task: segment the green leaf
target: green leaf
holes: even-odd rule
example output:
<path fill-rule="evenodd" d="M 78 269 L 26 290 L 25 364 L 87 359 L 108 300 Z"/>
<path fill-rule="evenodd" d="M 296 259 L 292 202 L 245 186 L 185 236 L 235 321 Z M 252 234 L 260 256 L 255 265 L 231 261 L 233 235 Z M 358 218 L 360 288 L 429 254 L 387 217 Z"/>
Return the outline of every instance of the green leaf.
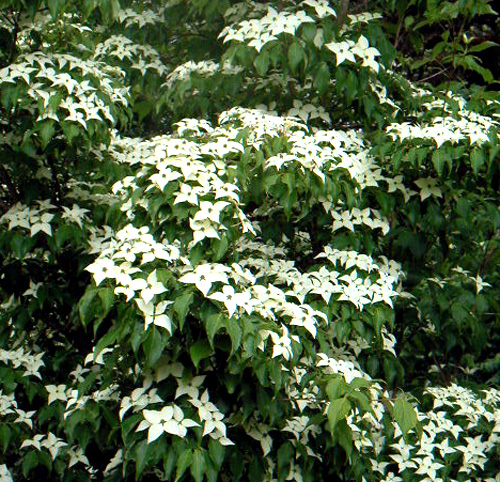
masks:
<path fill-rule="evenodd" d="M 482 76 L 483 80 L 487 83 L 490 83 L 494 81 L 493 73 L 488 69 L 479 64 L 479 59 L 468 54 L 467 56 L 459 58 L 456 63 L 460 66 L 468 70 L 472 70 Z"/>
<path fill-rule="evenodd" d="M 5 453 L 9 444 L 12 435 L 12 431 L 10 427 L 9 427 L 7 423 L 4 423 L 0 424 L 0 445 L 2 449 L 2 452 Z"/>
<path fill-rule="evenodd" d="M 313 85 L 318 91 L 320 95 L 323 95 L 326 91 L 329 85 L 331 76 L 329 67 L 326 62 L 320 62 L 315 71 L 313 75 Z"/>
<path fill-rule="evenodd" d="M 267 72 L 269 67 L 270 60 L 269 58 L 269 54 L 267 50 L 264 50 L 260 52 L 260 53 L 254 60 L 254 65 L 257 72 L 260 76 L 264 76 Z"/>
<path fill-rule="evenodd" d="M 137 445 L 134 451 L 135 455 L 134 459 L 136 464 L 136 480 L 140 478 L 147 464 L 148 460 L 149 451 L 148 450 L 149 446 L 146 440 L 143 440 Z"/>
<path fill-rule="evenodd" d="M 229 335 L 231 339 L 232 344 L 232 348 L 231 355 L 233 355 L 240 346 L 242 337 L 242 330 L 239 324 L 239 321 L 233 317 L 233 318 L 227 320 L 225 326 Z"/>
<path fill-rule="evenodd" d="M 89 288 L 85 293 L 79 302 L 78 307 L 80 318 L 84 326 L 87 326 L 88 324 L 93 318 L 95 314 L 95 306 L 93 306 L 93 301 L 98 291 L 94 288 Z"/>
<path fill-rule="evenodd" d="M 28 476 L 31 470 L 38 465 L 38 460 L 37 453 L 35 450 L 31 450 L 26 456 L 24 456 L 22 464 L 22 472 L 27 481 L 28 477 Z"/>
<path fill-rule="evenodd" d="M 103 349 L 111 345 L 116 341 L 118 334 L 118 333 L 115 327 L 112 327 L 99 341 L 96 346 L 94 350 L 94 352 L 96 359 L 99 354 L 100 354 Z"/>
<path fill-rule="evenodd" d="M 213 347 L 213 341 L 215 336 L 220 329 L 225 326 L 225 322 L 228 318 L 222 313 L 216 313 L 209 316 L 208 317 L 205 323 L 205 326 L 209 342 Z"/>
<path fill-rule="evenodd" d="M 223 237 L 219 240 L 215 240 L 213 243 L 214 247 L 214 261 L 218 262 L 219 261 L 221 260 L 228 250 L 229 245 L 229 241 L 227 236 L 221 236 Z"/>
<path fill-rule="evenodd" d="M 162 354 L 166 345 L 167 341 L 162 335 L 159 330 L 155 326 L 151 326 L 148 331 L 149 333 L 143 346 L 147 360 L 149 366 L 153 365 L 160 357 Z"/>
<path fill-rule="evenodd" d="M 187 469 L 191 464 L 193 459 L 192 454 L 193 456 L 193 452 L 190 448 L 182 452 L 178 458 L 177 463 L 176 477 L 175 482 L 179 481 Z"/>
<path fill-rule="evenodd" d="M 193 455 L 190 468 L 191 474 L 196 482 L 202 482 L 204 475 L 206 463 L 205 462 L 205 456 L 201 449 L 195 449 Z"/>
<path fill-rule="evenodd" d="M 288 50 L 288 61 L 290 68 L 292 72 L 296 72 L 299 65 L 305 58 L 305 54 L 304 49 L 300 43 L 295 42 L 291 44 Z"/>
<path fill-rule="evenodd" d="M 301 26 L 301 30 L 302 38 L 303 38 L 307 41 L 312 43 L 313 42 L 315 37 L 316 37 L 317 29 L 315 24 L 313 23 L 303 23 Z"/>
<path fill-rule="evenodd" d="M 278 469 L 278 476 L 279 480 L 285 480 L 285 478 L 288 474 L 290 467 L 290 463 L 293 459 L 295 454 L 295 450 L 290 442 L 283 443 L 278 451 L 277 457 Z"/>
<path fill-rule="evenodd" d="M 215 440 L 210 439 L 208 444 L 209 454 L 211 459 L 215 465 L 217 471 L 221 467 L 224 460 L 225 454 L 225 447 Z"/>
<path fill-rule="evenodd" d="M 468 48 L 469 52 L 480 52 L 489 48 L 497 47 L 500 46 L 498 43 L 491 41 L 486 41 Z"/>
<path fill-rule="evenodd" d="M 473 149 L 470 155 L 471 164 L 474 174 L 478 174 L 481 169 L 485 164 L 486 162 L 486 158 L 484 153 L 482 149 L 478 148 L 474 148 L 476 149 Z"/>
<path fill-rule="evenodd" d="M 413 407 L 405 398 L 401 396 L 396 401 L 394 405 L 394 418 L 402 430 L 403 434 L 406 434 L 410 430 L 417 426 L 417 417 L 415 411 Z"/>
<path fill-rule="evenodd" d="M 447 155 L 443 150 L 438 149 L 433 152 L 432 157 L 432 162 L 437 173 L 440 177 L 443 173 Z"/>
<path fill-rule="evenodd" d="M 339 398 L 344 395 L 346 391 L 347 385 L 343 377 L 339 375 L 335 375 L 332 379 L 330 379 L 326 387 L 326 392 L 328 396 L 329 400 L 334 400 Z"/>
<path fill-rule="evenodd" d="M 188 292 L 176 298 L 173 305 L 173 308 L 179 319 L 179 329 L 182 330 L 189 308 L 192 303 L 194 296 L 192 292 Z"/>
<path fill-rule="evenodd" d="M 38 127 L 38 131 L 43 149 L 45 149 L 50 141 L 54 135 L 55 131 L 55 122 L 49 119 L 42 122 Z"/>
<path fill-rule="evenodd" d="M 154 102 L 150 100 L 145 100 L 147 101 L 143 101 L 135 103 L 133 107 L 133 111 L 138 114 L 139 120 L 139 122 L 143 122 L 141 121 L 152 111 L 154 106 Z"/>
<path fill-rule="evenodd" d="M 109 287 L 100 288 L 97 293 L 101 301 L 103 312 L 102 310 L 101 317 L 104 317 L 108 314 L 111 309 L 113 305 L 114 297 L 114 292 L 113 288 Z"/>
<path fill-rule="evenodd" d="M 208 340 L 199 340 L 191 346 L 189 350 L 191 357 L 192 361 L 197 369 L 200 361 L 204 359 L 209 357 L 213 352 L 213 351 Z"/>
<path fill-rule="evenodd" d="M 18 233 L 14 233 L 12 237 L 10 242 L 10 246 L 15 256 L 19 259 L 23 259 L 27 253 L 31 250 L 36 243 L 36 239 L 28 236 L 24 236 Z"/>
<path fill-rule="evenodd" d="M 351 404 L 346 396 L 339 399 L 331 400 L 327 412 L 330 428 L 333 431 L 336 425 L 339 421 L 343 419 L 347 416 L 351 409 Z"/>

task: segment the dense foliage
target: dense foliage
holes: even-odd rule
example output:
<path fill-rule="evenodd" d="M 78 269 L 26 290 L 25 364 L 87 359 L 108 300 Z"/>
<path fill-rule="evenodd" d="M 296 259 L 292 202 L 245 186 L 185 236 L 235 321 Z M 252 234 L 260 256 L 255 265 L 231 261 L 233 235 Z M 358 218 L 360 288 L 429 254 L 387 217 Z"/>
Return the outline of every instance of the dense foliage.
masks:
<path fill-rule="evenodd" d="M 216 0 L 0 0 L 0 442 L 0 480 L 334 481 L 500 481 L 499 277 L 499 158 L 500 98 L 496 90 L 495 65 L 483 62 L 495 45 L 496 14 L 485 0 L 396 0 L 385 2 L 306 0 L 242 1 Z"/>

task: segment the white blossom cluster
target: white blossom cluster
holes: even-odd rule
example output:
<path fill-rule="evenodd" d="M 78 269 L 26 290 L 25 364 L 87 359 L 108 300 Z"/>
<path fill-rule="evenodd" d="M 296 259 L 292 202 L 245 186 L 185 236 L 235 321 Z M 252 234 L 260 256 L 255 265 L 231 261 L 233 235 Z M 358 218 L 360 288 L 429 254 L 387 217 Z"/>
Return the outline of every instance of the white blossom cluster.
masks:
<path fill-rule="evenodd" d="M 277 39 L 277 35 L 285 33 L 293 36 L 301 25 L 305 23 L 314 23 L 314 19 L 307 15 L 303 9 L 296 12 L 289 12 L 285 10 L 279 12 L 272 7 L 268 7 L 266 15 L 258 19 L 243 20 L 235 26 L 229 26 L 223 29 L 218 38 L 224 38 L 224 43 L 231 41 L 235 41 L 242 42 L 260 52 L 265 45 Z"/>
<path fill-rule="evenodd" d="M 121 61 L 125 60 L 130 64 L 130 68 L 144 75 L 149 70 L 155 71 L 158 75 L 163 76 L 167 74 L 168 69 L 163 63 L 158 52 L 152 46 L 135 43 L 124 35 L 113 35 L 97 45 L 94 51 L 94 59 L 101 61 L 108 57 L 113 57 Z"/>
<path fill-rule="evenodd" d="M 362 210 L 358 208 L 353 208 L 350 210 L 344 210 L 341 208 L 337 208 L 337 209 L 329 211 L 334 219 L 332 230 L 335 231 L 342 228 L 346 228 L 355 233 L 355 226 L 364 225 L 372 229 L 373 230 L 379 228 L 381 229 L 384 235 L 388 233 L 390 229 L 388 221 L 382 218 L 378 210 L 370 208 L 366 208 Z"/>
<path fill-rule="evenodd" d="M 326 122 L 326 123 L 330 123 L 331 121 L 330 115 L 326 111 L 323 106 L 310 104 L 311 103 L 304 104 L 304 102 L 299 99 L 293 99 L 293 107 L 287 111 L 286 115 L 290 117 L 298 117 L 302 122 L 307 123 L 315 119 L 320 119 Z"/>
<path fill-rule="evenodd" d="M 10 208 L 7 212 L 0 217 L 0 223 L 8 223 L 7 230 L 12 230 L 18 228 L 28 231 L 31 237 L 35 236 L 37 233 L 42 232 L 49 236 L 53 235 L 52 225 L 57 213 L 53 212 L 58 208 L 48 200 L 43 201 L 38 201 L 37 205 L 27 206 L 18 202 Z M 59 223 L 70 222 L 76 224 L 81 228 L 83 227 L 83 222 L 87 220 L 86 214 L 90 211 L 75 204 L 71 207 L 63 206 L 60 209 L 60 216 Z"/>
<path fill-rule="evenodd" d="M 130 27 L 139 28 L 139 29 L 145 26 L 164 22 L 164 8 L 161 8 L 156 11 L 150 9 L 146 9 L 139 11 L 137 11 L 131 8 L 126 8 L 124 9 L 120 9 L 118 13 L 118 21 L 123 24 L 126 28 Z"/>
<path fill-rule="evenodd" d="M 258 149 L 266 137 L 278 137 L 298 127 L 306 128 L 303 124 L 298 122 L 292 118 L 287 118 L 276 115 L 257 109 L 250 109 L 239 107 L 235 107 L 223 112 L 219 116 L 219 125 L 223 127 L 230 124 L 237 128 L 243 129 L 248 128 L 249 132 L 246 142 L 250 144 L 255 148 Z"/>
<path fill-rule="evenodd" d="M 428 91 L 422 90 L 416 90 L 416 97 L 422 100 L 423 114 L 419 114 L 423 119 L 416 123 L 407 122 L 390 124 L 386 129 L 389 136 L 402 142 L 414 139 L 426 140 L 436 144 L 438 148 L 447 143 L 454 145 L 464 141 L 471 146 L 480 146 L 489 141 L 492 128 L 500 128 L 500 122 L 492 117 L 478 113 L 468 108 L 466 100 L 460 96 L 449 94 L 443 99 L 433 99 Z"/>
<path fill-rule="evenodd" d="M 418 417 L 423 429 L 421 438 L 415 437 L 406 442 L 400 430 L 396 429 L 395 441 L 389 445 L 391 450 L 387 461 L 377 464 L 373 460 L 373 465 L 385 480 L 403 481 L 402 478 L 387 471 L 387 466 L 397 462 L 399 475 L 408 474 L 419 477 L 414 480 L 452 481 L 463 480 L 458 477 L 475 477 L 484 470 L 491 452 L 497 444 L 500 438 L 498 434 L 498 421 L 500 417 L 500 396 L 497 390 L 493 389 L 484 390 L 480 396 L 471 390 L 453 383 L 447 387 L 428 387 L 426 391 L 433 396 L 433 409 L 426 412 L 418 411 Z M 449 460 L 454 460 L 454 471 L 449 475 Z M 481 479 L 490 482 L 494 482 L 500 475 L 500 471 L 495 478 Z"/>
<path fill-rule="evenodd" d="M 18 61 L 0 70 L 0 84 L 5 83 L 17 84 L 20 80 L 27 89 L 27 95 L 37 104 L 30 106 L 21 106 L 30 109 L 38 108 L 39 114 L 37 120 L 52 119 L 56 121 L 69 121 L 78 123 L 87 129 L 87 122 L 91 121 L 117 123 L 111 108 L 113 106 L 128 106 L 128 89 L 117 82 L 116 72 L 110 67 L 92 60 L 83 60 L 68 54 L 58 54 L 35 52 L 19 56 Z M 63 95 L 62 101 L 58 99 L 62 91 Z M 103 93 L 107 98 L 106 103 L 102 98 Z"/>
<path fill-rule="evenodd" d="M 378 73 L 380 69 L 380 65 L 375 59 L 382 54 L 375 48 L 370 46 L 367 38 L 361 35 L 356 42 L 349 40 L 338 42 L 331 42 L 325 45 L 325 47 L 336 55 L 336 65 L 338 66 L 346 61 L 357 63 L 357 58 L 362 62 L 361 67 L 367 67 Z"/>
<path fill-rule="evenodd" d="M 242 71 L 242 67 L 231 65 L 228 61 L 222 64 L 209 60 L 196 62 L 189 61 L 176 67 L 172 72 L 168 74 L 166 81 L 163 85 L 164 88 L 170 89 L 176 84 L 190 78 L 194 74 L 198 76 L 205 77 L 213 76 L 217 73 L 221 73 L 223 75 L 236 75 Z"/>
<path fill-rule="evenodd" d="M 55 206 L 50 203 L 50 201 L 45 201 L 43 202 L 39 202 L 39 207 L 35 206 L 28 206 L 18 203 L 13 206 L 4 214 L 0 218 L 0 222 L 8 222 L 8 231 L 18 227 L 28 231 L 32 237 L 39 232 L 43 232 L 51 237 L 53 233 L 51 223 L 55 215 L 54 213 L 48 211 L 55 209 Z"/>
<path fill-rule="evenodd" d="M 224 445 L 233 445 L 232 441 L 227 437 L 227 429 L 224 419 L 224 415 L 210 399 L 208 391 L 205 390 L 200 394 L 205 375 L 190 377 L 184 373 L 184 367 L 179 363 L 172 364 L 166 358 L 162 358 L 155 370 L 155 380 L 157 384 L 170 377 L 175 379 L 177 386 L 173 401 L 167 404 L 156 393 L 156 388 L 150 388 L 153 380 L 149 379 L 144 380 L 143 387 L 135 390 L 130 397 L 123 398 L 121 403 L 120 418 L 122 419 L 131 407 L 135 413 L 141 411 L 144 419 L 137 426 L 136 431 L 148 430 L 147 442 L 150 443 L 165 434 L 174 435 L 183 438 L 187 436 L 188 429 L 194 427 L 203 427 L 202 437 L 208 436 Z M 145 408 L 150 405 L 163 405 L 160 410 Z M 189 418 L 185 415 L 186 410 L 193 414 Z"/>
<path fill-rule="evenodd" d="M 34 376 L 40 379 L 42 378 L 39 371 L 44 365 L 43 359 L 44 353 L 40 353 L 34 354 L 21 347 L 13 350 L 8 350 L 0 349 L 0 362 L 12 365 L 13 368 L 23 367 L 24 371 L 23 376 Z"/>

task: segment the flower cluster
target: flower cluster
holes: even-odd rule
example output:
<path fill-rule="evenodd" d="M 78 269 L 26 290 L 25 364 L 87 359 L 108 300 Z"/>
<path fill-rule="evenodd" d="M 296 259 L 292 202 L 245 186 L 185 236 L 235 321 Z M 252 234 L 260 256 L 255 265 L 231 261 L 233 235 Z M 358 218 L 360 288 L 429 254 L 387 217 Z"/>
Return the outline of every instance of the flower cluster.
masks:
<path fill-rule="evenodd" d="M 229 62 L 224 62 L 222 65 L 216 62 L 210 60 L 197 62 L 189 61 L 176 67 L 172 72 L 168 74 L 166 82 L 162 85 L 167 89 L 171 89 L 176 84 L 185 80 L 189 79 L 193 74 L 201 77 L 209 77 L 214 75 L 219 72 L 223 75 L 235 75 L 241 72 L 241 67 L 233 66 Z"/>
<path fill-rule="evenodd" d="M 86 129 L 89 121 L 100 122 L 107 121 L 114 125 L 117 121 L 118 106 L 128 106 L 128 89 L 120 84 L 117 80 L 116 72 L 110 67 L 95 61 L 81 59 L 69 54 L 48 54 L 40 52 L 21 55 L 16 62 L 0 70 L 0 83 L 15 84 L 21 81 L 27 90 L 27 98 L 31 98 L 40 111 L 37 120 L 50 119 L 57 121 L 76 122 Z M 29 108 L 24 105 L 22 101 L 19 108 Z"/>
<path fill-rule="evenodd" d="M 127 28 L 132 26 L 135 28 L 142 28 L 149 25 L 154 25 L 158 23 L 162 23 L 164 21 L 163 14 L 165 9 L 159 9 L 156 11 L 149 9 L 144 9 L 139 12 L 131 8 L 126 8 L 124 9 L 120 9 L 118 13 L 118 20 Z"/>
<path fill-rule="evenodd" d="M 375 47 L 370 47 L 368 39 L 362 35 L 361 35 L 356 43 L 350 40 L 339 42 L 331 42 L 325 45 L 326 48 L 335 54 L 337 67 L 345 61 L 356 63 L 356 57 L 362 61 L 361 67 L 367 67 L 378 73 L 381 65 L 376 61 L 376 57 L 380 57 L 380 53 Z"/>
<path fill-rule="evenodd" d="M 155 72 L 160 76 L 164 76 L 168 71 L 167 67 L 162 62 L 160 56 L 156 50 L 150 46 L 135 43 L 124 35 L 113 35 L 95 47 L 94 56 L 95 59 L 101 61 L 105 58 L 113 57 L 121 61 L 125 60 L 130 63 L 130 68 L 144 75 L 149 69 Z"/>
<path fill-rule="evenodd" d="M 241 21 L 234 27 L 226 27 L 218 37 L 223 38 L 224 42 L 235 41 L 242 42 L 259 52 L 263 49 L 265 45 L 277 39 L 278 35 L 285 33 L 293 36 L 301 25 L 305 23 L 311 23 L 315 20 L 308 16 L 304 10 L 300 10 L 296 12 L 278 11 L 271 7 L 268 7 L 266 15 L 261 18 Z"/>

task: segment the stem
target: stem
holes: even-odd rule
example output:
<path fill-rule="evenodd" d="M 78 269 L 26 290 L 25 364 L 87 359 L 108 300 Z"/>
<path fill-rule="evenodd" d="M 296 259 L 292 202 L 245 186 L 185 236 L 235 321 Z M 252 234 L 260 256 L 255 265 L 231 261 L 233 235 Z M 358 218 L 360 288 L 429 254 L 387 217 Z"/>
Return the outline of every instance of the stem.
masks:
<path fill-rule="evenodd" d="M 13 61 L 15 56 L 17 44 L 17 40 L 19 32 L 19 22 L 21 15 L 21 10 L 17 11 L 17 16 L 14 16 L 14 21 L 12 22 L 14 27 L 13 35 L 13 39 L 9 55 L 9 59 L 8 64 L 11 64 Z"/>
<path fill-rule="evenodd" d="M 10 175 L 3 165 L 0 165 L 0 175 L 3 183 L 7 186 L 10 199 L 10 203 L 12 204 L 16 203 L 19 199 L 19 192 L 16 185 L 12 179 Z"/>
<path fill-rule="evenodd" d="M 47 159 L 51 173 L 52 179 L 52 191 L 51 200 L 55 202 L 55 204 L 60 205 L 63 199 L 63 195 L 61 185 L 58 178 L 57 171 L 54 160 L 50 154 Z"/>

